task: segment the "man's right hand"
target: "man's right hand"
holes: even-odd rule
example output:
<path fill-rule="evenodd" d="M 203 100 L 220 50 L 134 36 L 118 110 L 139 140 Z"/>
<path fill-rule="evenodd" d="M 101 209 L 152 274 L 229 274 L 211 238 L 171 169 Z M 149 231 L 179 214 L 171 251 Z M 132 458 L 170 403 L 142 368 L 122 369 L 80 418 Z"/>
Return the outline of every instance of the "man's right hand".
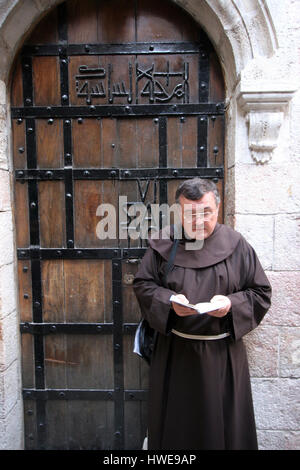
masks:
<path fill-rule="evenodd" d="M 197 311 L 188 307 L 185 307 L 174 302 L 172 302 L 172 306 L 177 315 L 183 317 L 185 316 L 197 314 Z M 176 297 L 182 302 L 189 304 L 189 302 L 187 298 L 182 294 L 178 294 Z"/>

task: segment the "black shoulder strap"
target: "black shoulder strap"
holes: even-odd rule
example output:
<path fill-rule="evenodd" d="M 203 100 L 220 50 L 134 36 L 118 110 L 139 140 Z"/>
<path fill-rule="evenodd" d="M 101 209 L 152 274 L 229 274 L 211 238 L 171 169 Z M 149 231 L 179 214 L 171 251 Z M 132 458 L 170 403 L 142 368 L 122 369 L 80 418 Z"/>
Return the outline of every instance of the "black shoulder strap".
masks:
<path fill-rule="evenodd" d="M 166 287 L 168 273 L 169 273 L 173 266 L 179 240 L 180 239 L 176 238 L 173 243 L 172 247 L 164 273 L 162 280 L 163 285 Z"/>

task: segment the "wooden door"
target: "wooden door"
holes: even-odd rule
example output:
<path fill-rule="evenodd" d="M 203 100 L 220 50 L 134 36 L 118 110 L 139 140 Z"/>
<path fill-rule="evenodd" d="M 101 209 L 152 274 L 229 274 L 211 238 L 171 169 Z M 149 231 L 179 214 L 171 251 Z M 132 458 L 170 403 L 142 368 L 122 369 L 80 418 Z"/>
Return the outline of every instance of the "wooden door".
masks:
<path fill-rule="evenodd" d="M 146 432 L 148 366 L 132 352 L 134 333 L 140 314 L 132 289 L 132 279 L 147 245 L 144 240 L 120 237 L 130 222 L 127 210 L 136 203 L 173 203 L 176 187 L 183 179 L 199 176 L 215 180 L 223 194 L 224 90 L 222 76 L 216 55 L 206 36 L 186 14 L 171 2 L 164 0 L 69 0 L 56 8 L 38 25 L 24 46 L 16 63 L 12 84 L 12 116 L 19 293 L 21 318 L 25 439 L 27 449 L 140 449 Z M 99 239 L 96 231 L 101 218 L 97 209 L 103 203 L 111 204 L 126 217 L 114 239 Z M 127 196 L 127 202 L 119 208 L 119 196 Z"/>

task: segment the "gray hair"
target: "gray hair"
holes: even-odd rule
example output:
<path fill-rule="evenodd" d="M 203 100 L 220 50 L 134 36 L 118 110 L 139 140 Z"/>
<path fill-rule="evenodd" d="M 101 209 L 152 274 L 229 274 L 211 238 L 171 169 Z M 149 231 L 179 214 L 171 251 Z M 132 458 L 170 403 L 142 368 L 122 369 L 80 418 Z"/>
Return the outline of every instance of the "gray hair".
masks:
<path fill-rule="evenodd" d="M 179 185 L 176 191 L 175 198 L 177 204 L 181 195 L 190 200 L 197 200 L 202 198 L 206 193 L 211 192 L 213 193 L 215 198 L 216 204 L 218 206 L 220 202 L 220 197 L 218 189 L 216 185 L 213 181 L 196 177 L 192 179 L 186 180 Z"/>

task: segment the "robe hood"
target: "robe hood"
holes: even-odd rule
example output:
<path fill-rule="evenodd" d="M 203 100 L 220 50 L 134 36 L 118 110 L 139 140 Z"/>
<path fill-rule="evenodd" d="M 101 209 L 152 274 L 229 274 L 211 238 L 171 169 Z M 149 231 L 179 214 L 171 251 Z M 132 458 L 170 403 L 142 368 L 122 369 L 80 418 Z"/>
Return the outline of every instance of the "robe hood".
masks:
<path fill-rule="evenodd" d="M 187 268 L 202 268 L 214 265 L 222 261 L 227 258 L 233 253 L 242 237 L 241 234 L 225 225 L 217 223 L 213 232 L 208 238 L 204 240 L 202 248 L 197 250 L 190 250 L 186 249 L 186 242 L 191 243 L 193 242 L 183 237 L 179 242 L 174 263 L 175 265 Z M 156 251 L 166 260 L 168 260 L 174 239 L 174 226 L 167 226 L 160 231 L 158 238 L 149 238 L 149 245 Z"/>

